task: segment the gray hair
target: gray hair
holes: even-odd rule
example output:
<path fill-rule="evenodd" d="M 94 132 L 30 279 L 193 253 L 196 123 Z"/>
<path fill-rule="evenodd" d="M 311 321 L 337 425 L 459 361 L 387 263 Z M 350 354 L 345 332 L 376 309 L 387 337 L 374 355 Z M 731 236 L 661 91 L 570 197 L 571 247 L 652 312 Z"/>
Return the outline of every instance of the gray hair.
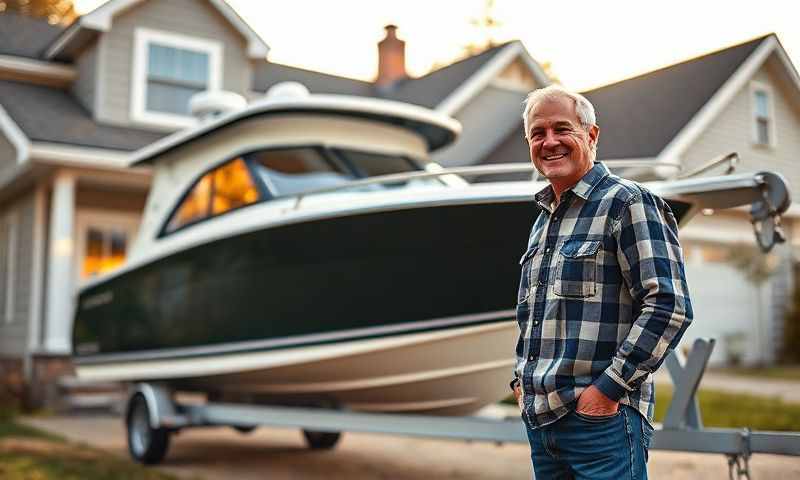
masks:
<path fill-rule="evenodd" d="M 524 103 L 525 107 L 522 116 L 524 124 L 524 132 L 525 138 L 528 138 L 531 116 L 538 105 L 547 100 L 562 98 L 569 98 L 574 101 L 576 113 L 583 128 L 587 130 L 592 126 L 596 124 L 596 116 L 594 107 L 584 96 L 578 93 L 570 91 L 558 85 L 551 85 L 546 87 L 535 90 L 529 93 Z"/>

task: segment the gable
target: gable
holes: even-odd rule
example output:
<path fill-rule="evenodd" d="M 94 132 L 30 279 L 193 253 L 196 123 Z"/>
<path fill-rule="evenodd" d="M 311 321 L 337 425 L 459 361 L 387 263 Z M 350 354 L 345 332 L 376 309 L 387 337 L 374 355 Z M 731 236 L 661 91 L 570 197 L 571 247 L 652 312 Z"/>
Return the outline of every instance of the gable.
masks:
<path fill-rule="evenodd" d="M 94 39 L 97 32 L 109 32 L 116 17 L 142 6 L 149 2 L 160 3 L 179 4 L 168 0 L 111 0 L 92 11 L 80 17 L 50 44 L 44 52 L 44 58 L 51 59 L 70 60 L 88 42 Z M 172 20 L 179 20 L 186 15 L 191 16 L 194 10 L 206 7 L 212 8 L 218 15 L 220 19 L 232 29 L 238 32 L 246 41 L 246 53 L 250 59 L 264 59 L 270 49 L 252 28 L 223 0 L 203 0 L 180 5 L 186 9 L 175 12 L 177 16 Z"/>
<path fill-rule="evenodd" d="M 660 154 L 767 37 L 763 37 L 752 41 L 610 85 L 583 93 L 595 106 L 600 133 L 598 144 L 598 154 L 605 158 L 623 159 L 628 158 L 651 158 Z"/>
<path fill-rule="evenodd" d="M 795 86 L 789 84 L 784 80 L 783 67 L 777 58 L 778 54 L 774 53 L 736 93 L 727 105 L 690 145 L 682 156 L 682 162 L 686 171 L 699 167 L 715 157 L 732 152 L 738 152 L 741 159 L 737 171 L 748 171 L 771 170 L 783 174 L 787 179 L 792 191 L 793 198 L 800 198 L 800 166 L 797 159 L 800 154 L 800 94 Z M 770 95 L 773 109 L 774 135 L 776 142 L 774 146 L 755 145 L 754 140 L 753 88 L 766 88 Z"/>
<path fill-rule="evenodd" d="M 146 33 L 152 32 L 159 34 L 185 37 L 218 46 L 221 52 L 222 75 L 220 81 L 221 88 L 244 96 L 248 93 L 252 76 L 252 65 L 246 53 L 245 39 L 226 22 L 222 17 L 207 1 L 177 0 L 151 0 L 140 3 L 117 16 L 111 29 L 100 38 L 98 47 L 100 51 L 99 66 L 98 104 L 97 118 L 102 121 L 123 125 L 133 124 L 131 116 L 134 106 L 136 68 L 147 68 L 141 62 L 137 63 L 136 51 L 137 45 Z M 147 123 L 142 123 L 142 127 L 152 127 Z"/>
<path fill-rule="evenodd" d="M 456 114 L 455 118 L 461 122 L 463 129 L 456 143 L 432 155 L 433 160 L 448 167 L 471 165 L 476 164 L 493 150 L 507 135 L 510 130 L 515 129 L 519 122 L 522 103 L 528 91 L 517 91 L 489 86 L 479 93 Z M 522 127 L 518 128 L 518 137 L 522 138 Z"/>
<path fill-rule="evenodd" d="M 538 85 L 537 81 L 527 64 L 522 59 L 518 57 L 504 68 L 496 77 L 492 82 L 493 85 L 506 88 L 518 90 L 522 90 L 527 92 L 535 89 Z"/>

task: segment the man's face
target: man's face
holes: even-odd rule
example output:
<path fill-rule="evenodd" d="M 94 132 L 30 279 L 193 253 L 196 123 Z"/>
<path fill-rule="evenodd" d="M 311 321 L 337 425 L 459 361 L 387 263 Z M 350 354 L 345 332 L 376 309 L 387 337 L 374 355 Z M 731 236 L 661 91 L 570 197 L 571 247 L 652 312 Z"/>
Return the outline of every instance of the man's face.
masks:
<path fill-rule="evenodd" d="M 529 143 L 531 160 L 536 169 L 549 180 L 558 193 L 574 186 L 593 165 L 592 145 L 596 144 L 599 131 L 597 126 L 593 126 L 587 131 L 581 124 L 575 109 L 574 101 L 567 97 L 559 97 L 552 99 L 548 99 L 537 105 L 532 115 L 527 136 Z"/>

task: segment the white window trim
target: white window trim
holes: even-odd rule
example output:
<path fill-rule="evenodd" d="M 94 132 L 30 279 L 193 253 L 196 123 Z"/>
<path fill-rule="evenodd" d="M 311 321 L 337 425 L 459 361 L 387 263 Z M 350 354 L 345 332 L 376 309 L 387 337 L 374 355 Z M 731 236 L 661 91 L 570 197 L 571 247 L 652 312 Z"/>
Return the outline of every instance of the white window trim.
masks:
<path fill-rule="evenodd" d="M 766 83 L 753 80 L 750 84 L 749 94 L 750 108 L 751 141 L 754 146 L 759 147 L 768 147 L 773 148 L 777 147 L 776 123 L 776 119 L 774 103 L 774 92 L 771 86 Z M 769 140 L 768 144 L 760 143 L 758 137 L 758 128 L 755 94 L 760 91 L 766 93 L 767 97 L 769 130 L 768 128 Z"/>
<path fill-rule="evenodd" d="M 15 294 L 14 287 L 16 283 L 16 269 L 18 226 L 18 215 L 15 213 L 11 213 L 2 220 L 7 224 L 8 229 L 7 244 L 6 254 L 8 255 L 7 259 L 6 282 L 5 300 L 4 323 L 9 324 L 13 323 L 15 319 Z"/>
<path fill-rule="evenodd" d="M 131 118 L 134 122 L 170 128 L 179 128 L 190 127 L 196 124 L 196 119 L 190 116 L 177 115 L 161 112 L 147 111 L 146 104 L 147 73 L 149 44 L 154 43 L 175 48 L 199 51 L 209 54 L 209 70 L 208 91 L 217 91 L 221 89 L 222 77 L 222 65 L 223 45 L 219 42 L 182 35 L 174 33 L 143 28 L 137 28 L 134 33 L 134 46 L 131 84 Z"/>
<path fill-rule="evenodd" d="M 74 258 L 75 263 L 73 271 L 75 280 L 74 284 L 79 287 L 93 280 L 93 276 L 85 279 L 81 278 L 82 267 L 86 254 L 87 245 L 86 238 L 88 230 L 93 227 L 103 230 L 114 229 L 124 230 L 127 235 L 126 256 L 129 257 L 138 232 L 141 217 L 137 214 L 97 209 L 81 209 L 76 213 L 75 224 L 75 234 L 76 238 L 74 243 L 77 247 L 76 254 Z"/>

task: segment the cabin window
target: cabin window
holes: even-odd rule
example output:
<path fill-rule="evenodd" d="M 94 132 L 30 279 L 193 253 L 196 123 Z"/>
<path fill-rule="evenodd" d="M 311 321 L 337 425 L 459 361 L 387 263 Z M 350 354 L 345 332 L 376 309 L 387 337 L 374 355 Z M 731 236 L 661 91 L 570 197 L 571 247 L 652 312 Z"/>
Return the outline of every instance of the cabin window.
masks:
<path fill-rule="evenodd" d="M 360 151 L 337 149 L 336 152 L 350 168 L 352 168 L 358 177 L 372 177 L 420 171 L 420 167 L 407 157 L 402 156 Z M 432 177 L 405 181 L 386 183 L 380 185 L 374 185 L 375 188 L 405 186 L 443 185 L 442 181 L 437 177 Z"/>
<path fill-rule="evenodd" d="M 0 314 L 3 318 L 3 322 L 7 324 L 14 322 L 15 277 L 16 273 L 17 243 L 17 223 L 15 214 L 2 219 L 0 222 Z"/>
<path fill-rule="evenodd" d="M 222 46 L 217 42 L 146 29 L 137 29 L 135 36 L 134 69 L 133 73 L 134 81 L 132 92 L 132 113 L 135 120 L 167 126 L 182 127 L 191 125 L 194 121 L 189 112 L 189 100 L 194 94 L 208 90 L 216 90 L 220 88 L 221 78 L 221 60 Z"/>
<path fill-rule="evenodd" d="M 238 158 L 204 175 L 193 187 L 182 202 L 168 224 L 167 232 L 173 231 L 186 225 L 256 202 L 258 198 L 258 192 L 243 159 Z"/>
<path fill-rule="evenodd" d="M 278 149 L 261 151 L 250 154 L 254 167 L 258 173 L 260 178 L 273 196 L 289 195 L 343 184 L 352 179 L 352 175 L 347 174 L 342 167 L 323 155 L 320 150 L 312 148 L 296 148 L 294 149 Z"/>
<path fill-rule="evenodd" d="M 418 170 L 406 157 L 396 156 L 366 152 L 347 150 L 336 150 L 338 154 L 342 155 L 353 168 L 360 177 L 369 177 L 401 173 Z"/>
<path fill-rule="evenodd" d="M 752 107 L 753 129 L 753 141 L 755 145 L 770 146 L 775 146 L 775 140 L 773 107 L 771 90 L 766 84 L 762 84 L 755 82 L 752 87 Z"/>

